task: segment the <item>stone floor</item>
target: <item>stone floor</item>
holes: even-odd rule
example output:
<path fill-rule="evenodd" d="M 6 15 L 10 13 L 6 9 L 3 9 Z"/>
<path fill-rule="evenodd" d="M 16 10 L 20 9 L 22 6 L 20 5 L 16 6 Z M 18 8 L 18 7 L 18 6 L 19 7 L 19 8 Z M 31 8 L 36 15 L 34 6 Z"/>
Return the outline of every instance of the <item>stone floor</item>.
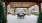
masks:
<path fill-rule="evenodd" d="M 32 15 L 32 14 L 29 16 L 26 15 L 24 18 L 25 19 L 20 19 L 16 16 L 18 15 L 14 16 L 10 14 L 11 15 L 7 15 L 7 23 L 36 23 L 37 21 L 38 16 Z"/>

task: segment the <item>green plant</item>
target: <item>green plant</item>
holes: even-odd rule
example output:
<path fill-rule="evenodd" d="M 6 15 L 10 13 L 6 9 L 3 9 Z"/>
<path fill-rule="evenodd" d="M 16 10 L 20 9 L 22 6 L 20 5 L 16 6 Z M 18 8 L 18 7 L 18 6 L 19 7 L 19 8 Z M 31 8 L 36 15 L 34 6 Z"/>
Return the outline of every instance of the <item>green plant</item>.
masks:
<path fill-rule="evenodd" d="M 39 14 L 38 20 L 37 23 L 42 23 L 42 10 Z"/>
<path fill-rule="evenodd" d="M 6 15 L 4 13 L 3 2 L 0 2 L 0 23 L 6 23 Z"/>
<path fill-rule="evenodd" d="M 39 16 L 39 12 L 32 12 L 33 15 L 35 15 Z"/>

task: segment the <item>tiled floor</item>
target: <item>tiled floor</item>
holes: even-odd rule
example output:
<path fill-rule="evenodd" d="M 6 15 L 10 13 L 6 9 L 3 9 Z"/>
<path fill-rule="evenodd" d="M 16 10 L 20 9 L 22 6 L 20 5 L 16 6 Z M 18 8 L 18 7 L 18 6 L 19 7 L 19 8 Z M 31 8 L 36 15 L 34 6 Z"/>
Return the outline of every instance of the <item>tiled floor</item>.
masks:
<path fill-rule="evenodd" d="M 37 21 L 38 16 L 33 15 L 27 16 L 27 15 L 23 18 L 25 19 L 20 19 L 16 16 L 10 15 L 7 16 L 7 20 L 8 22 L 6 23 L 36 23 Z"/>

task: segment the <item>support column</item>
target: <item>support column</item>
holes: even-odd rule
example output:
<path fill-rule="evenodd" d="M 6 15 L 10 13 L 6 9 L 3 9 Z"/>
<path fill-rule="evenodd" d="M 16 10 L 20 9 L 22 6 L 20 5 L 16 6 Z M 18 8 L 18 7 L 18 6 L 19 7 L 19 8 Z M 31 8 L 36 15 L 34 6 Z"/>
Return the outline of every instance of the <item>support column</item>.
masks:
<path fill-rule="evenodd" d="M 29 15 L 29 8 L 27 8 L 28 14 L 26 15 Z"/>
<path fill-rule="evenodd" d="M 15 15 L 16 7 L 15 9 L 14 7 L 14 17 Z"/>

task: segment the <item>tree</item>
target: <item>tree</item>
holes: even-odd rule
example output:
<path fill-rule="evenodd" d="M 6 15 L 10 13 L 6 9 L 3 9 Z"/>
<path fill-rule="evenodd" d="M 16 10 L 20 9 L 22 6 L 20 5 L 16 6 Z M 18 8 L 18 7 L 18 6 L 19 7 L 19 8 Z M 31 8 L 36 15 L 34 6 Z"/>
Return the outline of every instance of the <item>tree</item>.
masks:
<path fill-rule="evenodd" d="M 39 14 L 38 20 L 37 23 L 42 23 L 42 10 Z"/>
<path fill-rule="evenodd" d="M 0 23 L 6 23 L 6 18 L 4 12 L 3 4 L 2 0 L 0 0 Z"/>

